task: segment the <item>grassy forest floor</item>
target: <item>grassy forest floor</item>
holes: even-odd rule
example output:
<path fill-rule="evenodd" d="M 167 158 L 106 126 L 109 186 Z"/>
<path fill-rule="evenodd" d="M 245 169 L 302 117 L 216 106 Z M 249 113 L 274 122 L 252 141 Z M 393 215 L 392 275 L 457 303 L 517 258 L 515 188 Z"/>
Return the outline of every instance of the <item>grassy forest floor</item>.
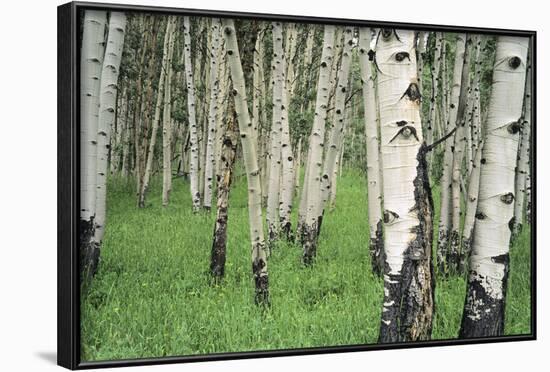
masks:
<path fill-rule="evenodd" d="M 338 182 L 336 208 L 324 217 L 316 263 L 313 268 L 305 268 L 300 264 L 301 248 L 297 245 L 278 243 L 269 261 L 271 309 L 263 313 L 254 305 L 248 232 L 246 181 L 243 176 L 237 179 L 231 192 L 229 213 L 228 250 L 225 281 L 218 285 L 211 284 L 208 271 L 215 212 L 192 215 L 188 183 L 175 178 L 169 207 L 161 208 L 159 179 L 154 181 L 146 209 L 137 209 L 132 181 L 110 180 L 108 198 L 108 221 L 99 270 L 87 295 L 82 301 L 82 359 L 86 361 L 312 347 L 373 343 L 377 342 L 383 287 L 382 280 L 372 275 L 368 251 L 369 231 L 367 219 L 366 181 L 359 171 L 347 170 Z M 511 249 L 511 266 L 506 313 L 505 334 L 530 333 L 530 228 L 526 227 Z M 458 335 L 465 293 L 465 280 L 461 277 L 436 278 L 436 312 L 433 331 L 433 339 L 453 339 Z M 433 189 L 437 215 L 439 201 L 438 190 Z"/>

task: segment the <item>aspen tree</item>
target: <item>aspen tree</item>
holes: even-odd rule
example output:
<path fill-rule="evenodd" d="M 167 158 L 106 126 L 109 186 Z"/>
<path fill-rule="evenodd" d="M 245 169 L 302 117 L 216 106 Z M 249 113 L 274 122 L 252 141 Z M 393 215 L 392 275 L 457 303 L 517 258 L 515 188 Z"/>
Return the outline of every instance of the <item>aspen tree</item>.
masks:
<path fill-rule="evenodd" d="M 95 233 L 96 195 L 97 181 L 97 140 L 100 92 L 100 84 L 105 46 L 104 35 L 107 16 L 105 11 L 86 10 L 84 14 L 80 75 L 81 88 L 80 97 L 80 116 L 81 124 L 80 135 L 81 157 L 80 161 L 81 167 L 81 192 L 80 229 L 79 234 L 81 282 L 87 282 L 95 272 L 99 258 L 99 252 L 93 240 Z"/>
<path fill-rule="evenodd" d="M 329 136 L 329 146 L 326 152 L 321 184 L 322 199 L 321 203 L 320 217 L 322 217 L 324 209 L 328 203 L 330 191 L 333 186 L 331 183 L 332 176 L 336 168 L 336 164 L 339 150 L 343 140 L 343 129 L 345 114 L 345 106 L 349 79 L 351 60 L 352 56 L 351 52 L 353 44 L 353 29 L 350 27 L 346 27 L 343 33 L 344 37 L 341 61 L 337 76 L 337 85 L 335 93 L 335 104 L 333 116 L 333 120 L 330 127 Z"/>
<path fill-rule="evenodd" d="M 162 200 L 162 204 L 165 208 L 168 205 L 172 186 L 172 153 L 171 149 L 172 133 L 172 121 L 171 117 L 172 103 L 171 92 L 172 88 L 172 72 L 173 74 L 172 62 L 174 50 L 175 36 L 175 32 L 171 32 L 169 36 L 167 63 L 167 70 L 165 76 L 166 79 L 164 92 L 163 123 L 163 128 L 162 135 L 163 141 L 162 145 L 163 151 L 163 177 Z M 172 22 L 176 23 L 176 18 L 172 16 Z"/>
<path fill-rule="evenodd" d="M 163 49 L 163 55 L 160 72 L 154 115 L 151 127 L 151 137 L 149 144 L 146 163 L 141 190 L 138 202 L 138 206 L 141 208 L 145 207 L 145 203 L 151 177 L 156 143 L 160 119 L 161 110 L 163 107 L 165 77 L 168 66 L 169 43 L 174 27 L 174 23 L 170 17 L 166 25 Z"/>
<path fill-rule="evenodd" d="M 247 176 L 248 194 L 248 203 L 250 234 L 252 253 L 252 269 L 256 292 L 255 299 L 256 303 L 265 305 L 269 304 L 269 286 L 267 266 L 267 252 L 264 240 L 261 201 L 261 189 L 257 156 L 257 145 L 253 140 L 253 136 L 251 128 L 251 121 L 248 109 L 245 83 L 233 19 L 224 18 L 222 22 L 227 51 L 227 59 L 233 84 L 232 94 L 235 101 L 235 110 L 239 127 L 243 157 Z"/>
<path fill-rule="evenodd" d="M 454 139 L 452 168 L 451 177 L 451 203 L 452 209 L 451 216 L 451 230 L 449 238 L 449 245 L 446 260 L 445 258 L 447 272 L 457 272 L 460 258 L 460 228 L 461 206 L 461 186 L 463 157 L 466 143 L 467 113 L 467 108 L 469 83 L 470 58 L 469 54 L 471 39 L 467 36 L 464 52 L 461 56 L 457 52 L 457 58 L 462 58 L 462 64 L 460 82 L 459 99 L 455 122 L 456 128 Z"/>
<path fill-rule="evenodd" d="M 521 123 L 522 108 L 525 86 L 528 44 L 529 39 L 522 37 L 498 36 L 493 73 L 493 84 L 489 102 L 485 140 L 481 160 L 479 197 L 471 256 L 469 262 L 469 274 L 460 334 L 460 338 L 500 336 L 504 333 L 504 318 L 509 265 L 510 222 L 513 217 L 514 185 L 515 178 L 514 165 L 516 161 Z"/>
<path fill-rule="evenodd" d="M 383 180 L 385 239 L 384 293 L 379 342 L 390 342 L 425 340 L 430 339 L 434 307 L 433 278 L 431 259 L 432 222 L 433 212 L 426 159 L 426 146 L 423 142 L 420 112 L 420 93 L 418 89 L 414 31 L 382 29 L 378 35 L 376 49 L 376 62 L 378 67 L 377 82 L 380 110 L 382 176 Z"/>
<path fill-rule="evenodd" d="M 429 102 L 429 110 L 428 121 L 426 127 L 426 138 L 428 145 L 434 142 L 434 134 L 436 115 L 437 98 L 440 91 L 439 86 L 440 63 L 442 56 L 443 33 L 439 32 L 435 32 L 435 44 L 433 58 L 430 71 L 432 84 L 430 101 Z M 431 156 L 428 155 L 429 162 L 431 168 Z"/>
<path fill-rule="evenodd" d="M 526 181 L 526 177 L 529 172 L 529 155 L 531 136 L 530 130 L 531 124 L 531 64 L 528 63 L 527 68 L 525 94 L 523 106 L 522 125 L 520 148 L 518 159 L 516 172 L 515 195 L 513 233 L 513 237 L 518 235 L 522 229 L 524 217 L 524 205 L 526 198 L 526 189 L 527 185 Z M 527 61 L 530 62 L 530 57 Z"/>
<path fill-rule="evenodd" d="M 233 168 L 236 156 L 237 144 L 238 139 L 237 132 L 237 122 L 235 112 L 235 105 L 233 100 L 229 100 L 227 108 L 227 120 L 224 129 L 221 151 L 219 154 L 220 160 L 220 170 L 217 176 L 217 200 L 216 219 L 211 254 L 211 259 L 210 270 L 214 278 L 219 278 L 224 277 L 227 245 L 227 231 L 229 200 L 229 196 L 233 175 Z"/>
<path fill-rule="evenodd" d="M 324 29 L 323 45 L 319 75 L 317 87 L 317 95 L 314 120 L 310 137 L 307 177 L 303 184 L 307 187 L 307 198 L 305 219 L 302 230 L 303 258 L 304 265 L 310 265 L 316 255 L 320 204 L 322 203 L 320 186 L 323 162 L 322 161 L 325 132 L 325 122 L 327 115 L 327 109 L 329 94 L 329 84 L 331 65 L 332 67 L 335 26 L 325 24 Z"/>
<path fill-rule="evenodd" d="M 294 190 L 294 156 L 290 139 L 289 116 L 289 111 L 295 79 L 294 72 L 294 66 L 292 59 L 296 48 L 296 25 L 292 23 L 288 27 L 287 31 L 288 37 L 287 50 L 282 58 L 282 69 L 287 72 L 281 77 L 285 80 L 282 91 L 281 124 L 281 181 L 279 211 L 280 231 L 287 240 L 292 240 L 291 217 L 292 205 Z"/>
<path fill-rule="evenodd" d="M 111 135 L 110 130 L 115 120 L 116 104 L 116 99 L 118 87 L 118 79 L 124 42 L 126 23 L 126 17 L 124 13 L 120 12 L 111 12 L 109 21 L 107 42 L 101 75 L 97 140 L 97 176 L 95 230 L 94 241 L 100 248 L 105 232 L 106 211 L 107 179 L 109 148 L 110 139 Z"/>
<path fill-rule="evenodd" d="M 445 272 L 445 266 L 451 229 L 451 202 L 453 159 L 453 141 L 447 140 L 445 146 L 443 164 L 443 171 L 441 179 L 441 204 L 438 236 L 437 257 L 437 266 L 440 272 Z M 465 34 L 458 34 L 456 40 L 455 57 L 453 73 L 453 81 L 450 95 L 448 115 L 448 122 L 446 126 L 447 133 L 456 127 L 457 113 L 460 93 L 462 74 L 462 68 L 464 63 L 465 41 Z"/>
<path fill-rule="evenodd" d="M 367 154 L 366 169 L 367 177 L 368 217 L 370 238 L 369 247 L 372 268 L 374 273 L 381 275 L 383 270 L 384 256 L 383 225 L 382 216 L 382 205 L 380 171 L 379 146 L 377 109 L 375 93 L 375 78 L 373 75 L 373 70 L 374 52 L 370 49 L 372 30 L 367 28 L 360 28 L 359 33 L 359 53 L 363 94 L 366 146 Z"/>
<path fill-rule="evenodd" d="M 273 118 L 271 131 L 270 171 L 268 191 L 267 212 L 268 235 L 270 244 L 278 238 L 280 230 L 279 221 L 279 211 L 281 164 L 281 142 L 283 117 L 287 112 L 283 113 L 286 102 L 283 101 L 283 94 L 285 82 L 285 65 L 283 45 L 282 26 L 280 22 L 272 22 L 273 52 L 273 61 L 272 65 L 273 75 Z"/>
<path fill-rule="evenodd" d="M 198 212 L 200 208 L 201 195 L 199 189 L 199 154 L 198 131 L 195 108 L 195 87 L 193 71 L 193 67 L 191 61 L 191 46 L 190 23 L 189 17 L 184 17 L 184 47 L 183 49 L 186 75 L 188 116 L 190 136 L 190 152 L 190 188 L 192 200 L 192 207 L 194 212 Z"/>
<path fill-rule="evenodd" d="M 203 207 L 209 211 L 211 207 L 213 180 L 215 163 L 215 148 L 214 143 L 216 135 L 218 105 L 218 92 L 219 88 L 218 69 L 218 50 L 220 42 L 220 21 L 216 18 L 212 18 L 211 23 L 211 40 L 210 59 L 210 92 L 206 150 L 205 154 L 204 187 Z"/>

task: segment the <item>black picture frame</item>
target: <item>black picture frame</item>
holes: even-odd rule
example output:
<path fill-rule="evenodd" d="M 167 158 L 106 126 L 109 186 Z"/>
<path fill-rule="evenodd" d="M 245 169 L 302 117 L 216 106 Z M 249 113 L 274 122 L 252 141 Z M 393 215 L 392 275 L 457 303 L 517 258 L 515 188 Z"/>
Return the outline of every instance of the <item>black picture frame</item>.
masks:
<path fill-rule="evenodd" d="M 110 11 L 128 11 L 183 15 L 238 18 L 326 24 L 400 28 L 427 31 L 458 32 L 498 35 L 521 36 L 529 38 L 533 61 L 537 60 L 537 31 L 409 23 L 269 14 L 160 7 L 83 2 L 71 2 L 58 6 L 58 48 L 57 95 L 58 132 L 57 143 L 58 197 L 58 248 L 57 253 L 58 277 L 57 352 L 58 364 L 71 370 L 82 369 L 131 366 L 268 357 L 394 349 L 533 340 L 537 339 L 536 296 L 536 238 L 537 224 L 536 211 L 537 203 L 536 164 L 537 160 L 536 141 L 536 88 L 537 65 L 535 61 L 532 68 L 532 124 L 531 150 L 532 196 L 531 259 L 531 334 L 481 338 L 422 341 L 408 343 L 355 345 L 245 352 L 217 353 L 216 354 L 85 362 L 80 360 L 80 299 L 78 246 L 80 189 L 80 143 L 79 102 L 78 11 L 88 9 L 96 9 Z"/>

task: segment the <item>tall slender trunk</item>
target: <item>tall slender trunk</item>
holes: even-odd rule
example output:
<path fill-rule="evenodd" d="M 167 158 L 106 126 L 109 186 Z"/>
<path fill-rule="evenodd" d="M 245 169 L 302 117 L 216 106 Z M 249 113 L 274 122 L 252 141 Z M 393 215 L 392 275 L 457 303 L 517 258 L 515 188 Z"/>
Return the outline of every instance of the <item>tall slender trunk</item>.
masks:
<path fill-rule="evenodd" d="M 488 115 L 486 124 L 486 138 L 482 152 L 479 197 L 472 249 L 469 265 L 469 275 L 461 327 L 459 337 L 463 338 L 501 336 L 504 332 L 504 321 L 507 285 L 509 270 L 509 245 L 511 233 L 510 224 L 513 217 L 514 185 L 515 177 L 514 166 L 516 162 L 521 123 L 522 108 L 525 86 L 528 45 L 529 39 L 522 37 L 498 36 L 493 74 L 493 84 L 489 102 Z"/>
<path fill-rule="evenodd" d="M 239 127 L 243 155 L 247 177 L 248 191 L 248 204 L 252 258 L 252 268 L 256 291 L 255 300 L 257 304 L 269 304 L 269 298 L 267 262 L 267 253 L 264 240 L 261 201 L 261 189 L 257 156 L 257 143 L 253 142 L 254 137 L 251 128 L 251 121 L 247 104 L 245 81 L 236 36 L 236 32 L 233 20 L 225 18 L 222 21 L 227 50 L 227 61 L 229 65 L 233 86 L 232 94 L 235 101 L 235 110 Z"/>
<path fill-rule="evenodd" d="M 524 218 L 524 205 L 526 197 L 526 177 L 529 172 L 530 164 L 530 156 L 529 156 L 531 136 L 530 130 L 531 124 L 531 64 L 528 63 L 527 68 L 525 94 L 523 107 L 521 140 L 516 172 L 515 195 L 513 233 L 513 237 L 518 235 L 522 229 Z"/>
<path fill-rule="evenodd" d="M 298 141 L 298 142 L 295 155 L 294 170 L 294 177 L 295 175 L 294 184 L 294 195 L 298 195 L 300 188 L 300 173 L 301 169 L 302 143 L 302 137 L 300 137 Z"/>
<path fill-rule="evenodd" d="M 171 97 L 172 75 L 173 71 L 172 66 L 172 62 L 174 50 L 175 36 L 175 32 L 171 32 L 169 36 L 167 63 L 167 70 L 165 76 L 166 79 L 164 92 L 163 123 L 163 177 L 162 200 L 162 204 L 165 208 L 169 204 L 169 200 L 172 186 L 172 153 L 171 149 L 172 133 L 172 123 L 171 114 L 172 106 Z M 171 20 L 174 24 L 174 30 L 177 20 L 173 16 Z"/>
<path fill-rule="evenodd" d="M 324 29 L 323 45 L 318 83 L 315 113 L 310 139 L 309 148 L 309 154 L 307 175 L 304 185 L 307 189 L 306 215 L 302 229 L 303 261 L 304 265 L 311 265 L 316 255 L 320 204 L 322 202 L 321 197 L 320 187 L 322 171 L 322 162 L 325 131 L 325 122 L 327 115 L 327 108 L 329 96 L 329 87 L 330 73 L 333 57 L 333 47 L 335 30 L 335 26 L 325 24 Z"/>
<path fill-rule="evenodd" d="M 434 282 L 431 258 L 432 224 L 433 211 L 426 159 L 426 146 L 423 141 L 420 113 L 420 94 L 417 83 L 416 57 L 413 31 L 382 29 L 379 34 L 376 47 L 376 59 L 378 67 L 377 82 L 380 106 L 381 145 L 385 232 L 386 242 L 385 250 L 386 256 L 384 271 L 384 295 L 379 342 L 389 342 L 427 340 L 431 337 L 432 321 L 434 309 Z"/>
<path fill-rule="evenodd" d="M 183 49 L 185 65 L 187 90 L 188 96 L 187 95 L 188 116 L 190 132 L 190 149 L 191 153 L 190 158 L 190 188 L 192 200 L 192 204 L 193 212 L 198 212 L 200 208 L 201 195 L 199 189 L 199 154 L 198 131 L 195 108 L 195 88 L 193 72 L 193 67 L 191 61 L 191 47 L 190 24 L 189 17 L 184 17 L 184 47 Z"/>
<path fill-rule="evenodd" d="M 267 219 L 269 244 L 278 239 L 280 230 L 279 221 L 279 211 L 281 164 L 281 141 L 282 133 L 283 115 L 286 116 L 286 103 L 283 99 L 283 95 L 285 83 L 285 63 L 283 45 L 282 24 L 279 22 L 272 22 L 273 48 L 273 118 L 271 130 L 270 172 L 268 189 L 269 189 L 267 208 Z"/>
<path fill-rule="evenodd" d="M 477 209 L 479 193 L 480 165 L 481 167 L 481 156 L 483 144 L 481 143 L 477 145 L 478 150 L 473 163 L 472 171 L 469 177 L 468 189 L 466 203 L 466 211 L 464 220 L 464 224 L 461 241 L 460 258 L 459 272 L 465 272 L 467 263 L 470 255 L 472 243 L 472 237 L 475 226 L 475 217 Z"/>
<path fill-rule="evenodd" d="M 174 24 L 170 19 L 167 23 L 164 39 L 163 51 L 163 55 L 157 92 L 157 97 L 155 107 L 154 115 L 151 126 L 151 137 L 149 143 L 145 168 L 141 190 L 139 196 L 138 205 L 141 209 L 145 207 L 146 199 L 152 172 L 153 163 L 158 130 L 159 126 L 161 110 L 164 104 L 164 88 L 166 77 L 165 77 L 168 66 L 169 43 L 172 32 L 173 32 Z"/>
<path fill-rule="evenodd" d="M 467 38 L 463 55 L 457 55 L 456 58 L 461 58 L 462 62 L 458 109 L 456 119 L 456 130 L 454 138 L 453 157 L 451 179 L 451 193 L 452 217 L 451 230 L 449 240 L 449 246 L 446 259 L 446 272 L 454 273 L 458 271 L 458 267 L 460 260 L 460 229 L 461 207 L 461 190 L 462 168 L 464 156 L 464 151 L 466 143 L 467 127 L 467 108 L 469 97 L 469 82 L 470 58 L 469 53 L 471 41 L 470 36 L 465 36 Z"/>
<path fill-rule="evenodd" d="M 105 11 L 86 10 L 84 15 L 80 75 L 81 88 L 80 97 L 80 114 L 81 124 L 80 135 L 81 157 L 80 161 L 81 169 L 81 196 L 79 234 L 80 260 L 80 275 L 81 283 L 87 282 L 95 273 L 99 258 L 99 252 L 93 238 L 95 234 L 96 196 L 97 182 L 97 143 L 100 85 L 104 53 L 104 33 L 107 15 Z"/>
<path fill-rule="evenodd" d="M 210 55 L 210 91 L 207 140 L 205 157 L 206 156 L 204 175 L 204 180 L 205 184 L 204 189 L 203 207 L 209 211 L 211 207 L 212 197 L 213 179 L 215 164 L 215 148 L 214 143 L 216 135 L 218 116 L 217 118 L 218 106 L 218 91 L 219 87 L 218 70 L 218 51 L 220 39 L 220 21 L 216 18 L 212 18 L 211 23 L 211 33 L 212 37 Z"/>
<path fill-rule="evenodd" d="M 453 159 L 453 141 L 447 140 L 445 145 L 445 149 L 443 163 L 443 171 L 441 179 L 441 203 L 437 252 L 437 266 L 440 272 L 446 272 L 445 265 L 446 261 L 451 230 L 452 217 L 451 202 Z M 446 127 L 447 133 L 456 127 L 457 113 L 460 95 L 462 72 L 462 68 L 464 63 L 465 41 L 465 34 L 458 34 L 456 42 L 454 67 L 453 74 L 453 83 L 451 89 L 449 104 L 448 122 Z"/>
<path fill-rule="evenodd" d="M 111 12 L 109 22 L 107 42 L 101 75 L 97 140 L 97 174 L 95 232 L 94 239 L 98 249 L 100 248 L 105 234 L 107 183 L 108 163 L 110 137 L 111 135 L 110 130 L 113 125 L 115 118 L 118 83 L 119 69 L 121 62 L 125 34 L 126 22 L 126 17 L 124 13 L 120 12 Z"/>
<path fill-rule="evenodd" d="M 235 114 L 235 105 L 232 99 L 229 101 L 227 110 L 228 114 L 223 137 L 221 151 L 219 154 L 220 160 L 220 170 L 217 176 L 217 204 L 216 217 L 211 254 L 211 262 L 210 266 L 211 272 L 214 278 L 219 278 L 224 277 L 227 245 L 227 228 L 229 201 L 229 196 L 233 175 L 233 168 L 235 161 L 238 137 L 237 120 Z"/>
<path fill-rule="evenodd" d="M 366 164 L 367 181 L 368 213 L 369 231 L 370 235 L 369 248 L 372 268 L 374 273 L 381 275 L 383 271 L 384 263 L 384 251 L 382 209 L 381 183 L 379 151 L 379 140 L 378 133 L 379 125 L 377 115 L 377 109 L 375 91 L 375 78 L 373 75 L 373 68 L 374 54 L 370 47 L 372 31 L 368 28 L 361 28 L 359 32 L 359 53 L 363 93 L 366 146 L 367 157 Z"/>
<path fill-rule="evenodd" d="M 426 127 L 426 140 L 428 144 L 433 143 L 436 117 L 437 98 L 440 91 L 439 88 L 440 76 L 439 78 L 442 54 L 443 32 L 435 32 L 435 43 L 433 59 L 430 70 L 432 87 L 431 90 L 431 95 L 429 103 L 429 110 L 428 121 Z M 428 160 L 431 169 L 431 154 L 428 154 Z"/>
<path fill-rule="evenodd" d="M 335 92 L 333 120 L 330 126 L 329 139 L 329 146 L 326 152 L 321 184 L 322 201 L 319 218 L 323 217 L 324 209 L 328 203 L 331 190 L 334 186 L 331 182 L 332 176 L 335 171 L 339 150 L 343 141 L 344 129 L 345 108 L 352 56 L 351 52 L 353 44 L 353 29 L 347 26 L 344 31 L 344 38 L 341 63 L 337 76 L 337 87 Z"/>

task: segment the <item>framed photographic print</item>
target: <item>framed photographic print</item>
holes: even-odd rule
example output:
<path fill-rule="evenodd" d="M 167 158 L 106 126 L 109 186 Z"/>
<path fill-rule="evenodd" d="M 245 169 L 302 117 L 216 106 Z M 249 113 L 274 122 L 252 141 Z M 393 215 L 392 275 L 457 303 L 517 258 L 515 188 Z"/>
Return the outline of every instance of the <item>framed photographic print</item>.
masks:
<path fill-rule="evenodd" d="M 536 85 L 536 32 L 479 28 L 74 2 L 58 7 L 58 364 L 73 369 L 490 342 L 536 339 L 535 272 L 536 189 L 535 185 Z"/>

